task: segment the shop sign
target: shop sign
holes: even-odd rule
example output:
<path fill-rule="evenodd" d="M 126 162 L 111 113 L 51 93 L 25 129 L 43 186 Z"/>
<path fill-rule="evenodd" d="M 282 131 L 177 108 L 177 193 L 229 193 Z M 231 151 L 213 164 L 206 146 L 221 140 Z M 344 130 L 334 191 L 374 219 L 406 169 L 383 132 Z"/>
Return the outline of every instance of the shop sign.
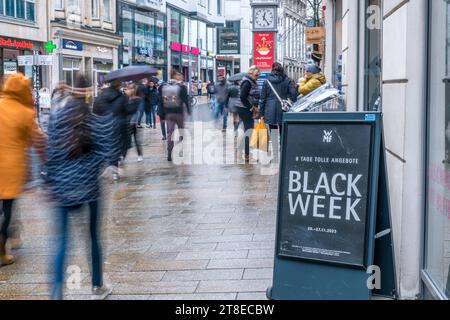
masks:
<path fill-rule="evenodd" d="M 17 63 L 14 61 L 5 61 L 4 64 L 4 73 L 5 75 L 9 75 L 17 73 Z"/>
<path fill-rule="evenodd" d="M 190 53 L 191 49 L 192 48 L 188 45 L 182 45 L 182 52 L 185 53 Z"/>
<path fill-rule="evenodd" d="M 97 47 L 98 52 L 103 53 L 108 53 L 109 49 L 108 51 L 108 48 L 104 47 Z"/>
<path fill-rule="evenodd" d="M 193 55 L 198 55 L 196 56 L 200 55 L 200 49 L 198 48 L 192 47 L 191 52 Z"/>
<path fill-rule="evenodd" d="M 40 55 L 36 56 L 37 59 L 36 64 L 40 66 L 48 66 L 53 65 L 53 56 L 51 55 Z"/>
<path fill-rule="evenodd" d="M 153 56 L 154 53 L 153 48 L 149 47 L 139 47 L 138 46 L 137 51 L 139 55 L 149 56 Z"/>
<path fill-rule="evenodd" d="M 181 43 L 176 42 L 172 42 L 171 44 L 171 48 L 173 51 L 180 52 L 182 51 L 182 47 Z"/>
<path fill-rule="evenodd" d="M 39 90 L 39 105 L 41 109 L 50 109 L 51 107 L 51 93 L 49 89 L 47 88 L 41 88 L 43 89 Z"/>
<path fill-rule="evenodd" d="M 254 64 L 261 70 L 271 70 L 273 64 L 275 60 L 275 32 L 254 32 Z"/>
<path fill-rule="evenodd" d="M 275 266 L 272 296 L 275 300 L 296 299 L 352 299 L 357 300 L 370 299 L 372 294 L 395 294 L 395 272 L 392 230 L 389 203 L 388 183 L 381 117 L 380 113 L 324 113 L 290 113 L 283 116 L 283 142 L 280 168 Z M 368 281 L 373 272 L 368 271 L 372 265 L 381 268 L 382 288 L 369 288 Z M 312 287 L 310 279 L 317 279 Z"/>
<path fill-rule="evenodd" d="M 23 40 L 19 40 L 10 38 L 6 38 L 0 37 L 0 47 L 6 47 L 18 49 L 28 49 L 32 50 L 34 48 L 34 44 L 32 42 Z"/>
<path fill-rule="evenodd" d="M 24 56 L 18 56 L 18 65 L 21 66 L 33 66 L 34 64 L 34 56 L 32 55 L 28 55 Z"/>
<path fill-rule="evenodd" d="M 322 43 L 324 38 L 325 38 L 325 28 L 323 27 L 312 27 L 310 28 L 306 28 L 306 44 L 320 44 Z"/>
<path fill-rule="evenodd" d="M 77 51 L 83 51 L 83 43 L 78 41 L 69 40 L 65 39 L 63 39 L 63 49 L 65 49 Z"/>
<path fill-rule="evenodd" d="M 208 52 L 207 56 L 208 54 L 208 57 L 216 57 L 216 54 L 211 52 Z"/>

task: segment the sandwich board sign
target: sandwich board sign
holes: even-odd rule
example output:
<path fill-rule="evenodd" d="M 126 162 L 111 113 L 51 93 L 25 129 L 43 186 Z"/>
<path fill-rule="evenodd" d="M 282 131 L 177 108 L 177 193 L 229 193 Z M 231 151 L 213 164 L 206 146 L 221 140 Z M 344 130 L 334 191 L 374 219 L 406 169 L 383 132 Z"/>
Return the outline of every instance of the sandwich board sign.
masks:
<path fill-rule="evenodd" d="M 268 291 L 269 298 L 277 300 L 348 300 L 367 300 L 376 294 L 396 298 L 395 269 L 391 223 L 381 113 L 342 113 L 334 112 L 329 113 L 286 113 L 284 118 L 278 203 L 277 232 L 273 287 Z"/>

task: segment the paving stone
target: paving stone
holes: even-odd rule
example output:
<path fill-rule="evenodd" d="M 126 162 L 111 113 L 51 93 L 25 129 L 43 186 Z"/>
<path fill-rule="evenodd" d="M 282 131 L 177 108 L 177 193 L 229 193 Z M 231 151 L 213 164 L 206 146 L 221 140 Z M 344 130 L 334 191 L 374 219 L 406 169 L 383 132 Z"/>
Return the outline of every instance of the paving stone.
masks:
<path fill-rule="evenodd" d="M 217 259 L 229 259 L 246 258 L 248 254 L 248 250 L 234 250 L 232 251 L 213 251 L 207 252 L 209 251 L 203 252 L 183 252 L 179 253 L 176 259 L 179 260 L 194 260 Z"/>
<path fill-rule="evenodd" d="M 209 293 L 207 294 L 177 294 L 155 295 L 151 295 L 148 300 L 204 300 L 212 300 L 225 301 L 236 300 L 237 293 Z"/>
<path fill-rule="evenodd" d="M 237 296 L 237 300 L 250 301 L 267 301 L 268 299 L 265 292 L 239 292 Z"/>
<path fill-rule="evenodd" d="M 249 250 L 248 258 L 252 259 L 253 258 L 274 258 L 275 254 L 275 251 L 272 249 L 262 249 L 260 250 Z"/>
<path fill-rule="evenodd" d="M 188 281 L 166 282 L 160 281 L 162 282 L 142 282 L 138 284 L 117 284 L 114 288 L 113 293 L 116 295 L 139 295 L 162 294 L 167 294 L 171 293 L 176 294 L 190 293 L 194 293 L 198 286 L 198 281 Z"/>
<path fill-rule="evenodd" d="M 236 242 L 251 241 L 253 237 L 253 235 L 233 235 L 229 236 L 215 236 L 195 237 L 190 237 L 189 240 L 190 243 L 208 243 L 213 242 L 217 243 L 232 242 Z"/>
<path fill-rule="evenodd" d="M 256 279 L 254 280 L 268 279 L 272 279 L 273 277 L 273 268 L 256 268 L 252 269 L 245 269 L 243 277 L 243 279 L 247 280 L 251 280 Z"/>
<path fill-rule="evenodd" d="M 145 259 L 140 260 L 132 270 L 136 272 L 144 271 L 148 271 L 161 270 L 163 271 L 168 270 L 194 270 L 205 269 L 208 264 L 209 260 L 168 260 Z"/>
<path fill-rule="evenodd" d="M 200 285 L 196 291 L 198 293 L 211 293 L 218 292 L 216 293 L 231 292 L 261 292 L 265 292 L 267 288 L 271 285 L 270 281 L 266 280 L 214 280 L 212 281 L 200 281 Z"/>
<path fill-rule="evenodd" d="M 211 260 L 206 268 L 211 269 L 216 269 L 237 268 L 264 268 L 273 266 L 273 259 L 223 259 L 221 260 Z"/>
<path fill-rule="evenodd" d="M 275 245 L 273 241 L 248 241 L 244 242 L 235 242 L 219 243 L 217 247 L 217 250 L 241 250 L 250 249 L 248 250 L 257 249 L 274 249 Z"/>
<path fill-rule="evenodd" d="M 229 270 L 199 270 L 191 271 L 193 270 L 185 271 L 167 271 L 163 277 L 162 281 L 183 281 L 206 280 L 237 280 L 242 279 L 244 269 L 231 269 Z"/>

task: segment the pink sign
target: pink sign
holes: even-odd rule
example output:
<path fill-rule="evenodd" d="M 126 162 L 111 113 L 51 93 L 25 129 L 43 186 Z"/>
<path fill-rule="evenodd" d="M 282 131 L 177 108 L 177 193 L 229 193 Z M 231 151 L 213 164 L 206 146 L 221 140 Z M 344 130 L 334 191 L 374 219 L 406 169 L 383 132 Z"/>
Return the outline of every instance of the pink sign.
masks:
<path fill-rule="evenodd" d="M 193 55 L 200 55 L 200 49 L 198 48 L 192 47 L 191 52 Z"/>
<path fill-rule="evenodd" d="M 188 45 L 182 45 L 182 52 L 185 53 L 190 53 L 190 46 Z"/>
<path fill-rule="evenodd" d="M 182 49 L 182 47 L 180 43 L 176 42 L 172 42 L 171 47 L 171 49 L 174 51 L 178 51 L 179 53 Z"/>

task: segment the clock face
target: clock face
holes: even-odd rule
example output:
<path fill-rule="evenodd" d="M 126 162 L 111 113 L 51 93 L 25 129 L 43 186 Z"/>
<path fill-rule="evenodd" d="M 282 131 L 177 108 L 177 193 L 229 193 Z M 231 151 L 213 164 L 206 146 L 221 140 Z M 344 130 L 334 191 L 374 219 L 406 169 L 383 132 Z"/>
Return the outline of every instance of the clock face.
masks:
<path fill-rule="evenodd" d="M 276 26 L 276 15 L 275 17 L 276 10 L 273 8 L 256 8 L 255 11 L 255 27 L 260 29 L 275 28 Z"/>

